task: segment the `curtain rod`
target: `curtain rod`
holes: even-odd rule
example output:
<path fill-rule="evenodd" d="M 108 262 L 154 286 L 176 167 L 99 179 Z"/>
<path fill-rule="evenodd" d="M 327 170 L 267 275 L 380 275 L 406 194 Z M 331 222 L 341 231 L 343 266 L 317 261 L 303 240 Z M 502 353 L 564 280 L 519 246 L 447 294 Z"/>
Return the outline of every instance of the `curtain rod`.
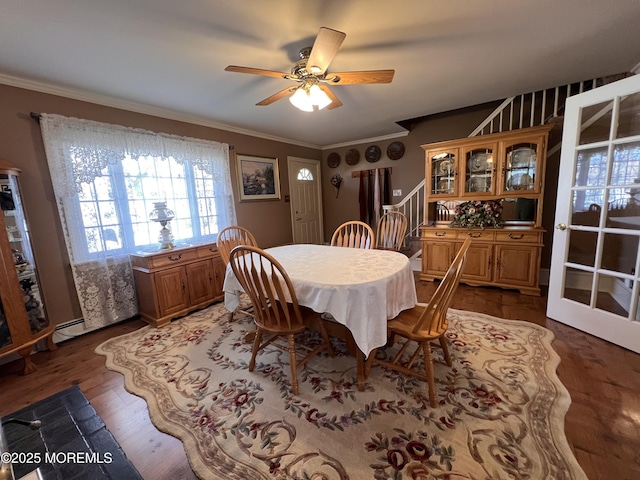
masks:
<path fill-rule="evenodd" d="M 351 173 L 351 177 L 354 178 L 358 178 L 363 176 L 364 175 L 370 175 L 377 171 L 378 170 L 381 174 L 385 171 L 387 171 L 390 175 L 392 172 L 392 167 L 382 167 L 384 168 L 366 170 L 352 171 Z"/>
<path fill-rule="evenodd" d="M 38 123 L 40 123 L 41 115 L 41 114 L 33 112 L 30 112 L 30 117 L 36 121 Z M 229 150 L 234 150 L 234 145 L 230 145 L 228 146 Z"/>

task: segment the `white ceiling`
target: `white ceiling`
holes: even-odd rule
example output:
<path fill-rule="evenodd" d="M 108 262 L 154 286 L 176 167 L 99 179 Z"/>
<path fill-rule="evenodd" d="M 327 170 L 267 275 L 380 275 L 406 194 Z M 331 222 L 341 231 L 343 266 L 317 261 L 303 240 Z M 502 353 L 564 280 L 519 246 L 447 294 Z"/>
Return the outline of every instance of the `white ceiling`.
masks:
<path fill-rule="evenodd" d="M 633 69 L 640 61 L 640 1 L 627 0 L 234 0 L 1 0 L 0 5 L 0 83 L 46 85 L 75 97 L 94 99 L 98 103 L 130 105 L 134 109 L 150 111 L 212 125 L 220 125 L 313 146 L 326 146 L 405 132 L 395 122 Z M 396 69 L 392 84 L 330 87 L 345 106 L 308 114 L 297 110 L 285 99 L 263 108 L 254 104 L 293 83 L 283 79 L 224 72 L 225 67 L 230 64 L 289 72 L 301 47 L 311 46 L 321 25 L 342 31 L 348 35 L 328 71 Z"/>

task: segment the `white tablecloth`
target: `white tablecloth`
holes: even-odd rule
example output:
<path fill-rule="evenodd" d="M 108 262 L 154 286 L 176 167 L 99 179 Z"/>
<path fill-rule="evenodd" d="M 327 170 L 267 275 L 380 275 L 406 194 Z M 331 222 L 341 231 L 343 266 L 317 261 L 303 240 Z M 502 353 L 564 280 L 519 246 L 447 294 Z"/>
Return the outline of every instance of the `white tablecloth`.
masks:
<path fill-rule="evenodd" d="M 367 356 L 374 348 L 383 346 L 386 342 L 386 323 L 404 310 L 413 307 L 417 302 L 414 278 L 409 259 L 401 253 L 382 250 L 370 250 L 303 244 L 270 248 L 265 250 L 281 263 L 291 279 L 299 304 L 310 308 L 319 313 L 328 312 L 340 323 L 345 325 L 351 332 L 360 350 Z M 230 266 L 228 266 L 224 283 L 225 305 L 229 310 L 236 309 L 239 300 L 237 292 L 242 290 Z"/>

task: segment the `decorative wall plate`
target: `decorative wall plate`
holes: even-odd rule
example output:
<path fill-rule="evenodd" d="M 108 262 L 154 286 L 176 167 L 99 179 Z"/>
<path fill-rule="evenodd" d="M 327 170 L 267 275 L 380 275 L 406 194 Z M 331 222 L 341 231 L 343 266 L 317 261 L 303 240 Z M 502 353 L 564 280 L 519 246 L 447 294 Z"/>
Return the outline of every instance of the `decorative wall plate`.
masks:
<path fill-rule="evenodd" d="M 404 155 L 405 151 L 405 147 L 403 143 L 398 141 L 393 141 L 387 148 L 387 155 L 389 159 L 394 160 L 398 160 Z"/>
<path fill-rule="evenodd" d="M 359 162 L 360 156 L 359 151 L 355 149 L 351 149 L 346 152 L 345 156 L 345 160 L 347 164 L 352 166 L 357 164 Z"/>
<path fill-rule="evenodd" d="M 341 159 L 339 154 L 335 152 L 333 152 L 328 155 L 327 160 L 327 165 L 331 168 L 335 168 L 339 166 Z"/>
<path fill-rule="evenodd" d="M 442 179 L 437 182 L 436 189 L 437 189 L 437 193 L 452 193 L 453 191 L 452 187 L 453 185 L 452 181 L 449 179 Z"/>
<path fill-rule="evenodd" d="M 468 167 L 469 171 L 475 173 L 487 171 L 489 168 L 490 170 L 489 160 L 492 156 L 492 154 L 483 152 L 472 155 L 468 162 Z"/>
<path fill-rule="evenodd" d="M 367 148 L 365 152 L 365 158 L 368 162 L 372 163 L 376 162 L 380 159 L 381 155 L 381 151 L 379 147 L 376 145 L 372 145 Z"/>
<path fill-rule="evenodd" d="M 533 177 L 526 173 L 513 174 L 507 181 L 506 184 L 506 190 L 532 190 L 534 187 L 534 182 Z"/>
<path fill-rule="evenodd" d="M 466 192 L 486 192 L 490 191 L 491 187 L 491 176 L 476 176 L 469 179 L 466 184 Z"/>
<path fill-rule="evenodd" d="M 447 175 L 451 173 L 453 169 L 455 164 L 454 159 L 450 158 L 445 158 L 445 159 L 441 161 L 438 167 L 438 173 L 443 175 Z"/>
<path fill-rule="evenodd" d="M 508 162 L 511 168 L 527 168 L 535 164 L 536 160 L 536 152 L 533 148 L 523 147 L 514 150 L 508 154 Z"/>

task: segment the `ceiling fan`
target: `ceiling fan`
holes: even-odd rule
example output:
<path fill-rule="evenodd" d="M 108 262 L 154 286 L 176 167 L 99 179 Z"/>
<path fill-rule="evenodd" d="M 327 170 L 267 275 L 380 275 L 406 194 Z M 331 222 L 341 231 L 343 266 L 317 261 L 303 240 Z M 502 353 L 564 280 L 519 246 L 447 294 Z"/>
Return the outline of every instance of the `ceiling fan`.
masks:
<path fill-rule="evenodd" d="M 290 102 L 303 111 L 312 111 L 326 107 L 332 109 L 342 106 L 342 103 L 329 88 L 329 85 L 345 85 L 391 83 L 395 70 L 379 70 L 327 73 L 327 69 L 345 38 L 347 34 L 325 27 L 321 27 L 312 47 L 306 47 L 300 50 L 299 55 L 300 59 L 293 66 L 290 73 L 232 65 L 226 66 L 225 71 L 251 74 L 271 77 L 282 78 L 295 81 L 299 85 L 292 85 L 257 103 L 258 107 L 269 105 L 285 97 L 290 95 Z"/>

